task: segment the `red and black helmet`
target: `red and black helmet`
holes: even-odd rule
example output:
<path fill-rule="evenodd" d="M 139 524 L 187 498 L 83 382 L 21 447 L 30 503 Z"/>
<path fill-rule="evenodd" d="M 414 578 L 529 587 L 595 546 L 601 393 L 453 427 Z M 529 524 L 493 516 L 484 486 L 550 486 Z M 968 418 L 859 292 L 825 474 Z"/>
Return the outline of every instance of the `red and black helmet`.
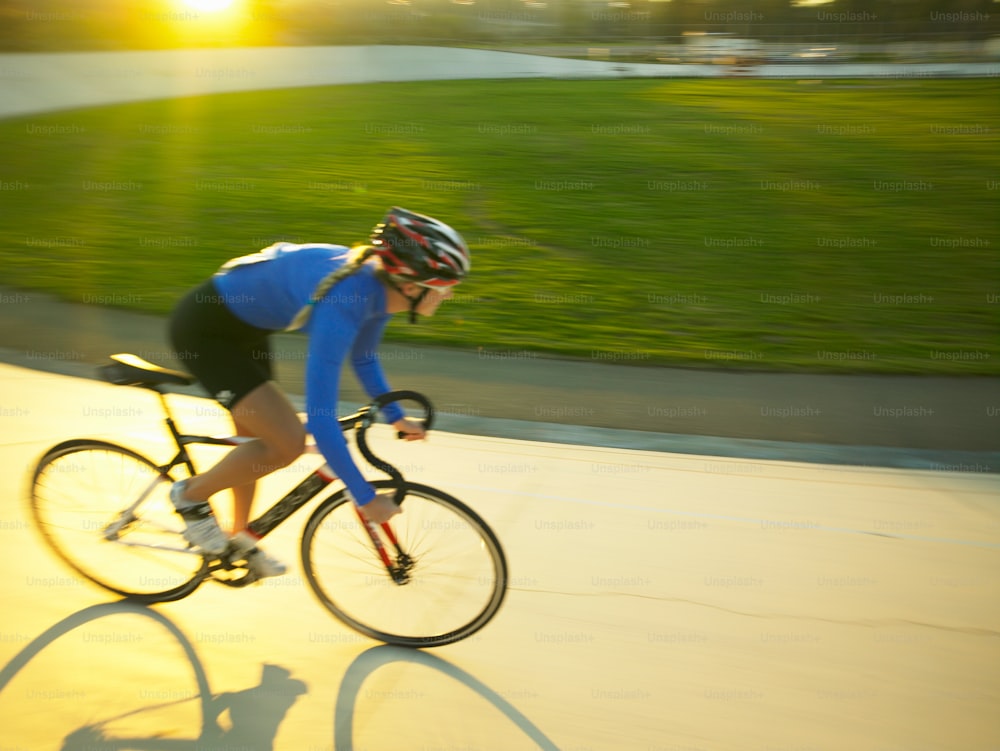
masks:
<path fill-rule="evenodd" d="M 457 231 L 436 219 L 394 206 L 372 231 L 371 243 L 382 262 L 384 270 L 394 279 L 404 282 L 412 282 L 428 287 L 442 288 L 458 284 L 467 276 L 471 265 L 469 248 Z"/>

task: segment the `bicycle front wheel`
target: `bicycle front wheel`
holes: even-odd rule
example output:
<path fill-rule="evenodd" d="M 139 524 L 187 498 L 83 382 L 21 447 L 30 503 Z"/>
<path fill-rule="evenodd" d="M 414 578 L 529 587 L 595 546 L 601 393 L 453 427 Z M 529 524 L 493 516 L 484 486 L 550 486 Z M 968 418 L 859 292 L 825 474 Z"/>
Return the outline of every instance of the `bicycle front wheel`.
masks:
<path fill-rule="evenodd" d="M 73 440 L 49 449 L 34 472 L 30 505 L 37 526 L 46 542 L 64 562 L 85 578 L 114 593 L 143 602 L 159 602 L 179 599 L 191 593 L 201 582 L 208 566 L 204 558 L 190 549 L 181 534 L 182 524 L 168 497 L 171 480 L 152 461 L 129 449 L 98 440 Z"/>
<path fill-rule="evenodd" d="M 341 490 L 317 508 L 306 525 L 301 546 L 303 569 L 310 587 L 324 606 L 345 624 L 364 635 L 390 644 L 411 647 L 435 647 L 465 639 L 486 625 L 499 610 L 507 589 L 507 564 L 496 535 L 474 511 L 450 495 L 424 485 L 408 484 L 402 513 L 392 518 L 390 525 L 398 547 L 386 538 L 386 551 L 397 573 L 394 577 L 378 554 L 349 497 Z M 378 488 L 394 487 L 388 480 L 372 483 Z"/>

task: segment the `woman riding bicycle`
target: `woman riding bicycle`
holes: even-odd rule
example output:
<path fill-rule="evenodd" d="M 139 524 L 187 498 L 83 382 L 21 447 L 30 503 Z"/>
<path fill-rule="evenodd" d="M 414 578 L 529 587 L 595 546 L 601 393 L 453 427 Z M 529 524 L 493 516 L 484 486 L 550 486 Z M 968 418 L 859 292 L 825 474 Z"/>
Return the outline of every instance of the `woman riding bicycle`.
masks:
<path fill-rule="evenodd" d="M 322 243 L 299 245 L 280 242 L 254 254 L 229 261 L 210 279 L 189 292 L 174 309 L 168 330 L 174 350 L 185 353 L 184 365 L 232 416 L 238 435 L 256 438 L 237 446 L 210 470 L 173 484 L 170 498 L 187 525 L 184 536 L 190 543 L 215 556 L 224 552 L 231 541 L 219 526 L 207 499 L 225 489 L 234 493 L 233 542 L 258 577 L 284 574 L 285 566 L 260 550 L 247 526 L 257 480 L 295 461 L 304 451 L 306 430 L 288 399 L 272 380 L 269 335 L 278 331 L 301 330 L 309 336 L 305 379 L 307 426 L 325 460 L 343 482 L 366 518 L 378 525 L 399 512 L 390 489 L 377 492 L 362 476 L 351 456 L 337 418 L 340 373 L 347 358 L 367 393 L 373 398 L 390 391 L 375 351 L 391 314 L 408 311 L 412 324 L 418 315 L 431 316 L 469 271 L 471 253 L 456 230 L 430 217 L 394 207 L 374 229 L 368 244 L 353 248 Z M 408 441 L 424 438 L 423 424 L 405 417 L 398 405 L 388 404 L 384 414 Z"/>

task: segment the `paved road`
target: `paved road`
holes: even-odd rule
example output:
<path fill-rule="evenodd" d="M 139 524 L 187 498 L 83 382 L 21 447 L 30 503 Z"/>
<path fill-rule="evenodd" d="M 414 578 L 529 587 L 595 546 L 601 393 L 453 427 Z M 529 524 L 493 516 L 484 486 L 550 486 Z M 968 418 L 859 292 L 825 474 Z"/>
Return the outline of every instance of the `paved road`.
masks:
<path fill-rule="evenodd" d="M 505 545 L 513 576 L 509 598 L 495 621 L 469 641 L 425 653 L 388 648 L 358 637 L 325 614 L 305 588 L 295 546 L 306 516 L 294 517 L 267 539 L 268 549 L 291 565 L 288 576 L 245 591 L 206 586 L 184 601 L 147 610 L 118 604 L 109 595 L 78 582 L 40 542 L 25 506 L 26 470 L 52 444 L 79 434 L 99 435 L 163 457 L 163 431 L 151 427 L 157 400 L 140 391 L 10 366 L 0 366 L 4 430 L 0 432 L 0 595 L 0 748 L 51 751 L 133 749 L 292 751 L 767 751 L 801 749 L 992 751 L 1000 745 L 996 708 L 1000 702 L 1000 477 L 979 473 L 840 467 L 567 445 L 438 432 L 426 444 L 377 439 L 413 478 L 459 495 L 485 515 Z M 211 431 L 225 427 L 203 401 L 179 396 L 180 420 Z M 275 496 L 309 468 L 309 458 L 266 479 L 265 492 Z M 204 731 L 217 720 L 223 731 L 210 739 Z"/>
<path fill-rule="evenodd" d="M 348 83 L 485 78 L 713 77 L 732 74 L 728 66 L 697 64 L 623 63 L 575 59 L 489 50 L 395 45 L 385 46 L 289 47 L 102 52 L 98 53 L 0 53 L 0 117 L 121 102 L 227 92 Z M 941 63 L 899 64 L 782 64 L 757 66 L 754 76 L 783 78 L 932 77 L 997 76 L 1000 63 Z"/>

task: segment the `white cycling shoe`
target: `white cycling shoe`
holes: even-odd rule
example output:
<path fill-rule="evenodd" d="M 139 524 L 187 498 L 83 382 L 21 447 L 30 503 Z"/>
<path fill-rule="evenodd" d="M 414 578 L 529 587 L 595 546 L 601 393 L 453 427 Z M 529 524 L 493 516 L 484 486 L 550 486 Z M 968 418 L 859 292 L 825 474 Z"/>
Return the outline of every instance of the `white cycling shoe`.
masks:
<path fill-rule="evenodd" d="M 248 570 L 258 579 L 279 576 L 288 572 L 285 564 L 267 554 L 257 546 L 259 538 L 245 530 L 234 535 L 231 541 L 231 560 L 237 560 L 241 557 L 245 558 Z"/>
<path fill-rule="evenodd" d="M 221 555 L 228 548 L 229 540 L 219 526 L 211 506 L 207 501 L 190 501 L 183 498 L 186 479 L 174 483 L 170 491 L 170 498 L 176 511 L 187 525 L 181 535 L 192 545 L 212 555 Z"/>
<path fill-rule="evenodd" d="M 259 579 L 263 578 L 281 576 L 287 572 L 287 568 L 285 564 L 269 555 L 262 550 L 256 547 L 246 553 L 246 557 L 248 569 Z"/>

